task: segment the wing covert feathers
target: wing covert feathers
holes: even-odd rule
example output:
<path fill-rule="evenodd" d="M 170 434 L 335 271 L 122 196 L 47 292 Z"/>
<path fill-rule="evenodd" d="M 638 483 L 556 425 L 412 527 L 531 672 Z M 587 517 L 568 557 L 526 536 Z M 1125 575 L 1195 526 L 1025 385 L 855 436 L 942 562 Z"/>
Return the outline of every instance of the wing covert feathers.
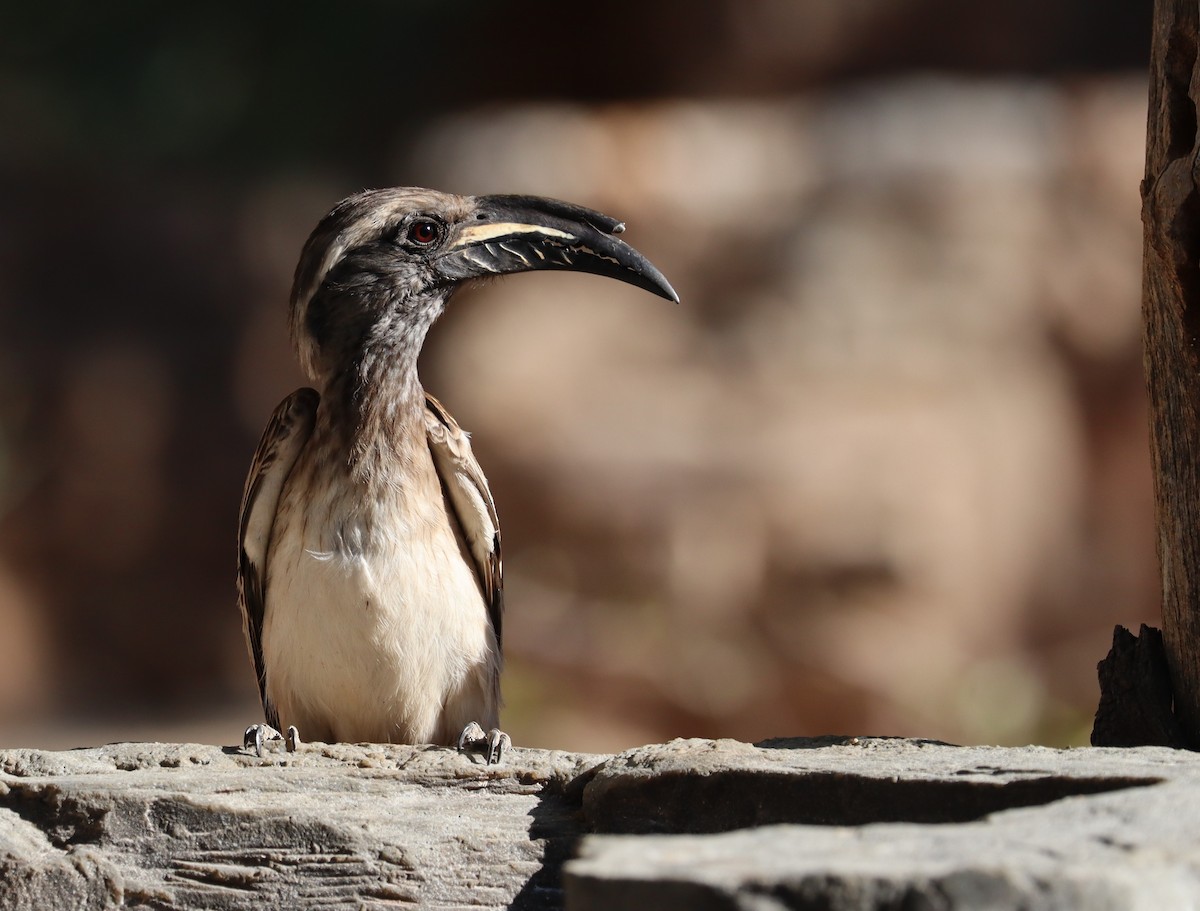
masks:
<path fill-rule="evenodd" d="M 313 429 L 320 394 L 310 388 L 301 388 L 283 400 L 273 413 L 256 450 L 244 488 L 240 516 L 238 579 L 238 597 L 248 649 L 253 662 L 267 722 L 278 729 L 279 721 L 274 707 L 267 700 L 262 644 L 265 603 L 266 559 L 277 508 L 284 484 Z"/>
<path fill-rule="evenodd" d="M 430 451 L 445 494 L 461 530 L 488 607 L 498 646 L 501 642 L 503 603 L 503 573 L 500 531 L 498 517 L 486 478 L 472 452 L 468 435 L 435 397 L 426 394 L 426 428 Z"/>

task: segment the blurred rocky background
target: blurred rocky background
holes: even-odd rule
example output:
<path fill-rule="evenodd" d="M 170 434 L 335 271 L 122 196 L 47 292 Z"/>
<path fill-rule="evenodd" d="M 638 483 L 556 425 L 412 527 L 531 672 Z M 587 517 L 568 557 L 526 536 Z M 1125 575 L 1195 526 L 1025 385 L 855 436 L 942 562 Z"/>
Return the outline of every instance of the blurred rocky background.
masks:
<path fill-rule="evenodd" d="M 0 25 L 0 746 L 65 746 L 137 738 L 233 741 L 259 714 L 233 593 L 234 537 L 242 477 L 272 406 L 300 383 L 283 319 L 292 270 L 306 234 L 336 199 L 369 185 L 425 184 L 462 192 L 526 192 L 567 197 L 627 220 L 629 240 L 663 268 L 684 298 L 677 308 L 610 281 L 584 276 L 526 275 L 461 295 L 429 340 L 423 378 L 472 432 L 504 520 L 508 598 L 505 726 L 518 744 L 604 751 L 677 736 L 896 734 L 969 742 L 1082 744 L 1097 700 L 1095 669 L 1116 623 L 1156 622 L 1158 587 L 1140 355 L 1140 208 L 1150 0 L 1023 0 L 998 5 L 937 0 L 746 0 L 442 5 L 406 2 L 318 5 L 7 4 Z"/>

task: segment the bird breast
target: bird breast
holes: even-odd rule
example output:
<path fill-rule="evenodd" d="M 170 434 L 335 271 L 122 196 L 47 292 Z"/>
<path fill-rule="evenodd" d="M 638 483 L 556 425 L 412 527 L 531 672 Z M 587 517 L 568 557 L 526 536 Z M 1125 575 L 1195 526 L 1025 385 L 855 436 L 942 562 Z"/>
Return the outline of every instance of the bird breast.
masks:
<path fill-rule="evenodd" d="M 337 460 L 315 458 L 302 455 L 284 488 L 269 548 L 263 644 L 268 698 L 277 706 L 282 724 L 296 724 L 305 738 L 344 741 L 450 742 L 470 720 L 493 725 L 497 709 L 491 683 L 499 658 L 484 599 L 470 560 L 465 560 L 427 448 L 406 462 L 405 483 L 372 484 L 354 480 Z"/>

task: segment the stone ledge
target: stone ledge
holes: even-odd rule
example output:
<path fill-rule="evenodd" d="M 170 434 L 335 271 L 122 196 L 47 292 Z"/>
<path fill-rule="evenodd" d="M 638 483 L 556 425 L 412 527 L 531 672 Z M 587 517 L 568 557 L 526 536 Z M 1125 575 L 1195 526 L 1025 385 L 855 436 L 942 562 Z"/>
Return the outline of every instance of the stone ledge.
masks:
<path fill-rule="evenodd" d="M 64 752 L 0 750 L 0 908 L 259 909 L 285 903 L 292 907 L 488 907 L 593 909 L 619 907 L 704 908 L 1107 908 L 1174 907 L 1200 901 L 1200 756 L 1162 748 L 1116 749 L 966 748 L 925 741 L 858 738 L 822 738 L 744 742 L 695 740 L 644 747 L 612 757 L 516 749 L 499 768 L 485 768 L 447 749 L 388 745 L 308 745 L 295 755 L 246 756 L 231 748 L 184 744 L 123 744 Z"/>

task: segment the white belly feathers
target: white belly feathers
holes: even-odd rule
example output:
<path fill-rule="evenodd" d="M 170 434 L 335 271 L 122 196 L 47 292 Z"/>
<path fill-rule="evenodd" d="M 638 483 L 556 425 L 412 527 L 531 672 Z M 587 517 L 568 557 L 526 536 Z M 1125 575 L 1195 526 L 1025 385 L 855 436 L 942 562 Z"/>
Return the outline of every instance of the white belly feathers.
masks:
<path fill-rule="evenodd" d="M 499 661 L 497 645 L 479 583 L 462 550 L 441 497 L 410 497 L 401 511 L 401 493 L 391 489 L 389 497 L 297 503 L 296 487 L 327 491 L 331 486 L 292 483 L 307 469 L 303 458 L 284 489 L 271 538 L 268 560 L 263 644 L 267 696 L 278 710 L 281 725 L 295 724 L 305 740 L 453 743 L 465 725 L 476 720 L 487 730 L 499 720 L 494 683 Z M 430 463 L 423 479 L 438 484 Z"/>

